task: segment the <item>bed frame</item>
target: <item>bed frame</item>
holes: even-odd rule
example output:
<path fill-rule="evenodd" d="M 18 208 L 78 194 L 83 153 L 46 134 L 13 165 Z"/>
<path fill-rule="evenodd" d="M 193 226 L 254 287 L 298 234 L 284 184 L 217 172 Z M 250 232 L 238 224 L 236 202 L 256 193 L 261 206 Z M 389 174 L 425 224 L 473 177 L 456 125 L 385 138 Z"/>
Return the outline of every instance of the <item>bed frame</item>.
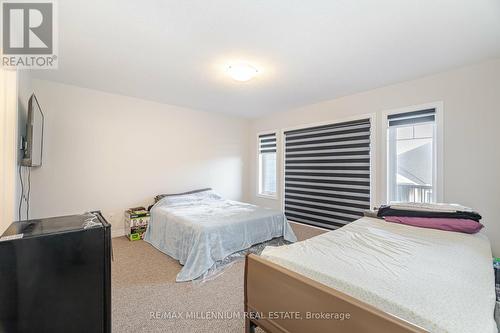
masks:
<path fill-rule="evenodd" d="M 366 332 L 375 333 L 422 333 L 427 331 L 401 319 L 384 312 L 372 306 L 327 286 L 273 263 L 258 256 L 251 254 L 246 256 L 245 269 L 244 301 L 245 319 L 245 333 L 254 333 L 257 326 L 270 333 L 311 333 L 316 332 L 320 333 L 329 332 L 356 333 Z M 308 313 L 349 315 L 349 319 L 340 320 L 330 319 L 305 319 Z"/>

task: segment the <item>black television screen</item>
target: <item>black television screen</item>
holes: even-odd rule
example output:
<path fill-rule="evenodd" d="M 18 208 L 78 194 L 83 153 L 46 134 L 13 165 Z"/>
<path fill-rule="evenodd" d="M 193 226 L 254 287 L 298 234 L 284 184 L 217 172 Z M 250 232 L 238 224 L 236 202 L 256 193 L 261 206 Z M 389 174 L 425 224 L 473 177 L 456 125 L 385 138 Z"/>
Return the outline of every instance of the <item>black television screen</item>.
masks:
<path fill-rule="evenodd" d="M 21 162 L 22 165 L 32 167 L 41 166 L 42 164 L 43 136 L 44 116 L 41 109 L 35 94 L 32 94 L 29 100 L 28 107 L 28 115 L 26 129 L 26 145 L 24 151 L 24 156 Z"/>

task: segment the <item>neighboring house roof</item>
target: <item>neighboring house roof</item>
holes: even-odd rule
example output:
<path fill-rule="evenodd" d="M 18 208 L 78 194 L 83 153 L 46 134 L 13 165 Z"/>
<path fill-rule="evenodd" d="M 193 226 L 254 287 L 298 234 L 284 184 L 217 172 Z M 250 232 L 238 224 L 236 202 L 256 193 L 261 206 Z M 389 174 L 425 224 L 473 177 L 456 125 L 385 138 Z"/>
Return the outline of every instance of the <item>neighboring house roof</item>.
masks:
<path fill-rule="evenodd" d="M 399 176 L 404 177 L 402 180 L 406 179 L 415 184 L 420 185 L 428 185 L 432 184 L 432 143 L 426 143 L 413 149 L 407 151 L 398 155 L 398 172 Z"/>

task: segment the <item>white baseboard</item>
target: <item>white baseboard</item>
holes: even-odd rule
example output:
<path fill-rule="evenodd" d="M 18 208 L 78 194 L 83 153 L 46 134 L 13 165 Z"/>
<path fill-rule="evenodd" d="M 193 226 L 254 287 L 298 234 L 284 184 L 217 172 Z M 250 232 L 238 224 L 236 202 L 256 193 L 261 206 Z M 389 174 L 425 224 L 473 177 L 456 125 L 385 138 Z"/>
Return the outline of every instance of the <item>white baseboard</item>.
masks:
<path fill-rule="evenodd" d="M 121 228 L 119 229 L 112 229 L 111 232 L 111 237 L 113 238 L 125 236 L 125 229 Z"/>

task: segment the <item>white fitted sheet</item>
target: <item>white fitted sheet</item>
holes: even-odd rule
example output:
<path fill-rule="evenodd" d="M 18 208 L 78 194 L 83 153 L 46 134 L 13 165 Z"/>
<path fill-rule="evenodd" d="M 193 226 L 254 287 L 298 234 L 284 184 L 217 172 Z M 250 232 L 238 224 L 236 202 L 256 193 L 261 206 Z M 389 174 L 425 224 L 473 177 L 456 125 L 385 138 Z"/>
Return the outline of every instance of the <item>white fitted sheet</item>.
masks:
<path fill-rule="evenodd" d="M 497 329 L 493 316 L 495 296 L 491 249 L 488 239 L 482 234 L 471 235 L 460 233 L 415 227 L 385 222 L 379 219 L 364 217 L 339 229 L 293 244 L 277 248 L 265 247 L 262 257 L 298 273 L 359 299 L 380 309 L 433 332 L 474 333 L 496 333 Z"/>

